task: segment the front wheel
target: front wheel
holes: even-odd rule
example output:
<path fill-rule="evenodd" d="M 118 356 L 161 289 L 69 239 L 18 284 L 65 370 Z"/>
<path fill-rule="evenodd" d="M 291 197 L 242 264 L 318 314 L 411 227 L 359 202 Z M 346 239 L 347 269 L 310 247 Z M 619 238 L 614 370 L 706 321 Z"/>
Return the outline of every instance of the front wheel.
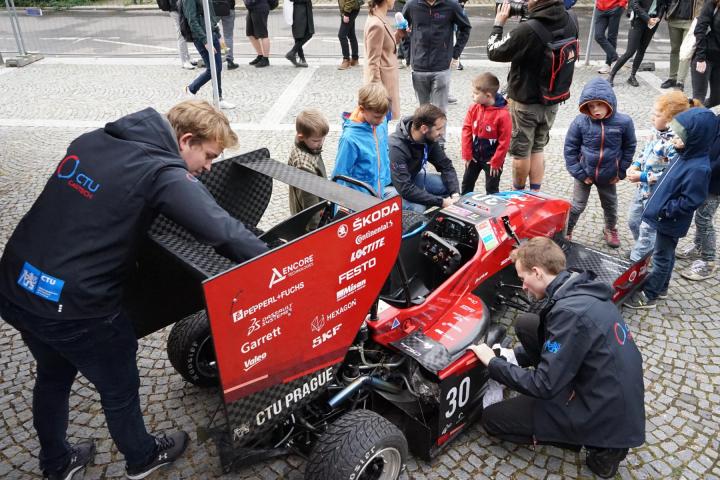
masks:
<path fill-rule="evenodd" d="M 307 463 L 305 475 L 306 480 L 394 480 L 399 477 L 408 454 L 407 442 L 402 432 L 385 418 L 371 411 L 359 409 L 346 413 L 331 424 L 323 435 L 318 439 L 311 452 Z"/>
<path fill-rule="evenodd" d="M 167 345 L 168 358 L 175 369 L 185 380 L 199 387 L 209 387 L 218 385 L 219 380 L 215 354 L 210 329 L 209 321 L 204 310 L 178 321 L 172 328 L 169 335 Z"/>

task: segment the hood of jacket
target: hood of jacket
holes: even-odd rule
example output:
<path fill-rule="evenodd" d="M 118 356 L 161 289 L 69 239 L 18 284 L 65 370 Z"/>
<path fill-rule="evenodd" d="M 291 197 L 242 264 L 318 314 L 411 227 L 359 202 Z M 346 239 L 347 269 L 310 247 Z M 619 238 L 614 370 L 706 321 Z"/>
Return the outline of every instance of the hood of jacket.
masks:
<path fill-rule="evenodd" d="M 395 133 L 405 140 L 414 141 L 411 136 L 410 132 L 411 132 L 412 123 L 414 116 L 405 116 L 397 123 Z"/>
<path fill-rule="evenodd" d="M 563 2 L 558 0 L 545 2 L 536 5 L 533 9 L 528 11 L 528 18 L 543 20 L 549 23 L 552 22 L 558 22 L 564 20 L 566 11 Z"/>
<path fill-rule="evenodd" d="M 588 106 L 589 102 L 596 101 L 604 102 L 610 109 L 610 113 L 604 118 L 609 119 L 614 115 L 617 109 L 617 100 L 614 91 L 609 82 L 602 78 L 596 77 L 588 82 L 583 89 L 579 101 L 579 109 L 581 113 L 590 116 Z"/>
<path fill-rule="evenodd" d="M 611 299 L 613 294 L 612 288 L 607 284 L 597 279 L 595 273 L 588 271 L 577 272 L 575 271 L 563 271 L 549 284 L 546 290 L 547 297 L 555 301 L 565 298 L 584 295 L 594 297 L 602 301 Z"/>
<path fill-rule="evenodd" d="M 695 107 L 679 114 L 671 121 L 670 126 L 677 136 L 681 138 L 685 144 L 685 147 L 679 151 L 681 159 L 687 159 L 707 155 L 714 140 L 718 133 L 718 118 L 714 115 L 712 111 L 702 107 Z"/>
<path fill-rule="evenodd" d="M 150 107 L 145 109 L 123 117 L 116 121 L 108 123 L 104 126 L 104 131 L 111 136 L 123 140 L 143 144 L 150 145 L 179 156 L 179 146 L 172 127 L 166 117 Z"/>
<path fill-rule="evenodd" d="M 495 96 L 495 101 L 494 105 L 485 107 L 490 109 L 493 108 L 505 108 L 508 104 L 508 103 L 504 96 L 498 92 Z"/>

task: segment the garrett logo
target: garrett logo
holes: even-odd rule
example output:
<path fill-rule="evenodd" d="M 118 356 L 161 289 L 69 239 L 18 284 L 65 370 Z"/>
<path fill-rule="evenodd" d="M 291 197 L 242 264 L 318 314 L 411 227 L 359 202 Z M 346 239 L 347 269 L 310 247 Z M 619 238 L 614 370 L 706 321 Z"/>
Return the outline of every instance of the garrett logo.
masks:
<path fill-rule="evenodd" d="M 61 179 L 67 179 L 67 184 L 74 189 L 84 197 L 88 199 L 93 199 L 93 194 L 98 191 L 101 185 L 95 181 L 85 173 L 79 171 L 80 161 L 78 157 L 74 155 L 69 155 L 61 161 L 56 170 L 57 177 Z"/>

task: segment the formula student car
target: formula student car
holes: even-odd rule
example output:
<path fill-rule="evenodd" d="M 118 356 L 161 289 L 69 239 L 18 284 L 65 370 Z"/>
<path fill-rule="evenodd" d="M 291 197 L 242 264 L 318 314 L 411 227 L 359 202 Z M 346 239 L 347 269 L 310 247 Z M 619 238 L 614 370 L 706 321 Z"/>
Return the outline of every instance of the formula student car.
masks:
<path fill-rule="evenodd" d="M 493 195 L 467 194 L 451 206 L 421 215 L 402 211 L 399 196 L 384 201 L 273 161 L 265 149 L 217 162 L 211 172 L 199 177 L 222 206 L 251 229 L 257 225 L 269 202 L 274 179 L 328 199 L 258 234 L 275 249 L 238 266 L 193 239 L 186 231 L 162 217 L 155 222 L 144 245 L 127 302 L 140 337 L 174 323 L 168 339 L 168 355 L 174 367 L 191 384 L 219 388 L 225 423 L 199 432 L 199 437 L 211 436 L 216 442 L 224 471 L 280 455 L 296 452 L 307 459 L 306 479 L 393 479 L 399 476 L 409 452 L 429 461 L 480 415 L 488 377 L 486 369 L 466 347 L 474 342 L 501 343 L 506 329 L 493 321 L 508 307 L 527 310 L 534 306 L 525 298 L 510 259 L 511 250 L 525 239 L 543 235 L 555 239 L 567 253 L 569 267 L 591 270 L 615 288 L 614 301 L 619 302 L 641 284 L 647 273 L 647 258 L 634 264 L 564 239 L 569 203 L 540 193 L 514 192 Z M 308 219 L 322 211 L 321 228 L 307 232 Z"/>

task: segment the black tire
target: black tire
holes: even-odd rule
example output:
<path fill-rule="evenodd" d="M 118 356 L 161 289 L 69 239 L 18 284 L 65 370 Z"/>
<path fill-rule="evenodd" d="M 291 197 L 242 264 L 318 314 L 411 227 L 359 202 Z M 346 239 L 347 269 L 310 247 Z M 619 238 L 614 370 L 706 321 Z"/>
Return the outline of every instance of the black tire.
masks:
<path fill-rule="evenodd" d="M 187 381 L 199 387 L 210 387 L 219 385 L 218 371 L 215 362 L 214 346 L 212 341 L 209 322 L 205 311 L 203 310 L 187 317 L 175 323 L 170 332 L 167 344 L 168 357 L 175 370 Z"/>
<path fill-rule="evenodd" d="M 408 453 L 407 441 L 401 431 L 385 418 L 371 411 L 359 409 L 346 413 L 330 425 L 324 434 L 318 439 L 311 452 L 306 467 L 305 480 L 396 480 L 403 470 Z"/>

